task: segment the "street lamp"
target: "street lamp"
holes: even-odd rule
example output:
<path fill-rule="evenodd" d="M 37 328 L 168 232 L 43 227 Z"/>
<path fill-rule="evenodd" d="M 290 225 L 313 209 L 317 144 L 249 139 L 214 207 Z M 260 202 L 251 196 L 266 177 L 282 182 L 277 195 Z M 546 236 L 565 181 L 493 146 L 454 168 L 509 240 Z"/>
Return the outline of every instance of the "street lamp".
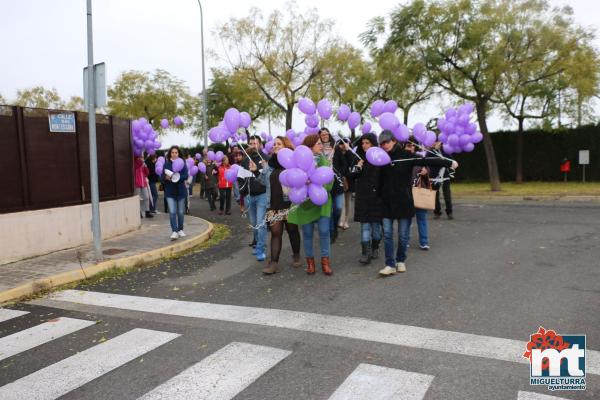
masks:
<path fill-rule="evenodd" d="M 206 149 L 208 145 L 207 112 L 207 96 L 205 82 L 205 58 L 204 49 L 203 26 L 203 15 L 202 6 L 200 0 L 198 0 L 200 10 L 201 30 L 201 46 L 202 68 L 202 82 L 203 104 L 202 110 L 203 116 L 203 120 L 204 142 L 204 146 Z"/>

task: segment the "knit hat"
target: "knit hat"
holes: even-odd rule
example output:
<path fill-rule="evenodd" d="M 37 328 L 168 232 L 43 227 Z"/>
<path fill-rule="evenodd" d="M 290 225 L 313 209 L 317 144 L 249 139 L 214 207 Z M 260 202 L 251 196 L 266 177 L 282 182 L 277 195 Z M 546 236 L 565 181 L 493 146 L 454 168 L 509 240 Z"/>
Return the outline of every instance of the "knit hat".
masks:
<path fill-rule="evenodd" d="M 394 137 L 391 131 L 389 130 L 386 130 L 382 131 L 379 137 L 379 144 L 381 144 L 383 143 L 394 139 Z"/>

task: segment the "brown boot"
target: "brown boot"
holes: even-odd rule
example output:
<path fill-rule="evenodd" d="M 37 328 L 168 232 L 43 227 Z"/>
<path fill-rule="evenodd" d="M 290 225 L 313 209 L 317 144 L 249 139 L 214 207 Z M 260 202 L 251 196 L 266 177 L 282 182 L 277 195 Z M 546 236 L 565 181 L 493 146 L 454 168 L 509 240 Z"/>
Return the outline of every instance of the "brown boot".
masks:
<path fill-rule="evenodd" d="M 301 261 L 300 254 L 293 254 L 293 261 L 292 265 L 294 268 L 298 268 L 302 266 Z"/>
<path fill-rule="evenodd" d="M 270 275 L 270 274 L 274 274 L 278 272 L 280 272 L 280 270 L 277 262 L 271 261 L 270 261 L 267 267 L 266 267 L 262 270 L 263 274 Z"/>
<path fill-rule="evenodd" d="M 324 274 L 328 275 L 332 275 L 333 273 L 333 272 L 330 266 L 330 262 L 329 257 L 322 257 L 321 260 L 322 269 Z"/>
<path fill-rule="evenodd" d="M 307 264 L 307 268 L 306 270 L 307 274 L 315 274 L 316 269 L 315 266 L 315 262 L 314 257 L 308 257 L 307 259 L 306 257 Z"/>

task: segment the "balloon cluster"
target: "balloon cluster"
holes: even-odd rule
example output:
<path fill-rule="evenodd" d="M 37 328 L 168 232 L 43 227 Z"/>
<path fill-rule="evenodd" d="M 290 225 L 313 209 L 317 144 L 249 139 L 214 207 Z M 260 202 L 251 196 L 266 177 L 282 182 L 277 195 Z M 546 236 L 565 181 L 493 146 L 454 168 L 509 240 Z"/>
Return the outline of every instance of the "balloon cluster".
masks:
<path fill-rule="evenodd" d="M 227 181 L 233 184 L 236 181 L 238 173 L 239 165 L 237 164 L 233 164 L 225 171 L 224 176 Z"/>
<path fill-rule="evenodd" d="M 396 102 L 392 100 L 385 101 L 380 99 L 373 102 L 370 113 L 373 118 L 377 118 L 379 124 L 382 130 L 390 130 L 396 139 L 401 142 L 407 142 L 410 136 L 410 131 L 407 126 L 399 121 L 395 114 L 398 107 Z"/>
<path fill-rule="evenodd" d="M 196 167 L 194 158 L 189 158 L 184 161 L 182 158 L 176 158 L 172 163 L 172 172 L 176 173 L 180 173 L 186 165 L 190 176 L 194 176 L 197 175 L 200 169 L 198 165 Z M 162 156 L 158 157 L 155 165 L 155 173 L 161 176 L 164 170 L 165 158 Z"/>
<path fill-rule="evenodd" d="M 470 152 L 474 150 L 475 145 L 483 140 L 483 135 L 477 131 L 477 125 L 470 121 L 473 110 L 473 105 L 468 103 L 462 105 L 458 108 L 451 108 L 445 112 L 445 118 L 439 118 L 437 122 L 437 126 L 440 131 L 438 140 L 443 143 L 443 151 L 448 154 L 464 152 Z"/>
<path fill-rule="evenodd" d="M 230 139 L 235 143 L 248 139 L 246 133 L 239 134 L 237 133 L 240 128 L 244 128 L 245 129 L 249 127 L 252 121 L 250 115 L 246 112 L 240 112 L 235 108 L 229 108 L 225 113 L 222 121 L 217 126 L 210 129 L 208 133 L 210 140 L 215 143 L 221 143 L 229 139 Z"/>
<path fill-rule="evenodd" d="M 294 147 L 297 147 L 301 145 L 308 134 L 305 132 L 296 133 L 293 129 L 289 129 L 286 133 L 286 137 L 293 143 Z"/>
<path fill-rule="evenodd" d="M 332 168 L 324 166 L 317 168 L 314 160 L 312 151 L 306 145 L 299 145 L 294 151 L 284 148 L 278 151 L 277 156 L 278 162 L 285 168 L 279 176 L 280 183 L 284 186 L 291 188 L 288 195 L 292 203 L 297 204 L 301 204 L 309 198 L 313 204 L 320 206 L 326 203 L 328 199 L 328 192 L 323 186 L 333 181 L 334 175 Z"/>
<path fill-rule="evenodd" d="M 133 120 L 131 125 L 133 150 L 135 156 L 143 156 L 144 151 L 150 155 L 155 154 L 156 150 L 160 149 L 161 145 L 160 141 L 158 139 L 158 133 L 153 128 L 151 124 L 144 118 L 140 118 L 136 120 Z"/>
<path fill-rule="evenodd" d="M 344 122 L 348 122 L 349 128 L 352 130 L 356 128 L 360 124 L 361 118 L 361 114 L 355 111 L 352 113 L 350 107 L 345 104 L 341 104 L 339 108 L 338 107 L 337 118 L 338 120 Z"/>

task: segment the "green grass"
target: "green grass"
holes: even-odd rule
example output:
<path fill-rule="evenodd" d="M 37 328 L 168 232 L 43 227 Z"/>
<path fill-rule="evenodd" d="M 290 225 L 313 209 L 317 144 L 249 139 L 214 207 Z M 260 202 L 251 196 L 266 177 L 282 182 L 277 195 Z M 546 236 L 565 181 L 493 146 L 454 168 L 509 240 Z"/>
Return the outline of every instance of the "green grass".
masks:
<path fill-rule="evenodd" d="M 524 197 L 535 196 L 560 197 L 569 196 L 600 196 L 600 182 L 591 182 L 587 183 L 575 182 L 528 182 L 521 184 L 517 184 L 513 182 L 503 182 L 501 185 L 501 191 L 491 192 L 489 183 L 452 183 L 452 193 L 458 197 L 493 197 L 516 196 Z"/>

